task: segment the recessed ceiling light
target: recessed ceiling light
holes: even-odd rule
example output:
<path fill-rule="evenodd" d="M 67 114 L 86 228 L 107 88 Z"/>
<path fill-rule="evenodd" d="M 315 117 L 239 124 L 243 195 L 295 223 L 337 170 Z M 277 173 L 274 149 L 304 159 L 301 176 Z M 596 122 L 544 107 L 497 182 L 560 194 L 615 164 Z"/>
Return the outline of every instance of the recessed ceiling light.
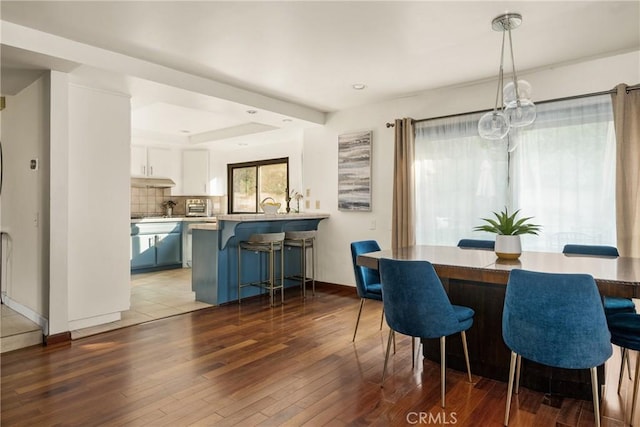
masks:
<path fill-rule="evenodd" d="M 183 129 L 179 131 L 182 133 L 187 134 L 191 133 L 190 130 Z"/>
<path fill-rule="evenodd" d="M 255 114 L 259 111 L 251 109 L 246 111 L 248 114 Z"/>
<path fill-rule="evenodd" d="M 352 83 L 352 88 L 356 90 L 362 90 L 366 88 L 366 85 L 362 83 L 354 83 L 353 85 Z"/>
<path fill-rule="evenodd" d="M 292 122 L 293 120 L 289 118 L 284 118 L 282 121 L 286 123 Z"/>
<path fill-rule="evenodd" d="M 236 144 L 239 146 L 248 146 L 248 143 L 244 142 L 240 142 Z"/>

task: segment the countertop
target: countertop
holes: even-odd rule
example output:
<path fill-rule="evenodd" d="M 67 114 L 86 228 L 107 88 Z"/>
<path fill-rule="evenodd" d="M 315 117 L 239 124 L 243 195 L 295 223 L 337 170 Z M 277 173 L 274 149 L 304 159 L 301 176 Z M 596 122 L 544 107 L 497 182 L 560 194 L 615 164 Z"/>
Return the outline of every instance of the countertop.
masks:
<path fill-rule="evenodd" d="M 239 222 L 262 221 L 277 221 L 311 219 L 320 219 L 329 218 L 329 213 L 319 213 L 321 212 L 313 213 L 304 212 L 302 213 L 289 213 L 267 214 L 262 213 L 254 214 L 234 214 L 216 215 L 217 221 L 235 221 Z"/>
<path fill-rule="evenodd" d="M 202 222 L 214 223 L 218 220 L 215 216 L 209 217 L 196 217 L 188 216 L 190 217 L 182 216 L 163 217 L 157 216 L 159 217 L 149 216 L 151 217 L 137 218 L 131 218 L 131 224 L 140 223 L 168 222 Z"/>

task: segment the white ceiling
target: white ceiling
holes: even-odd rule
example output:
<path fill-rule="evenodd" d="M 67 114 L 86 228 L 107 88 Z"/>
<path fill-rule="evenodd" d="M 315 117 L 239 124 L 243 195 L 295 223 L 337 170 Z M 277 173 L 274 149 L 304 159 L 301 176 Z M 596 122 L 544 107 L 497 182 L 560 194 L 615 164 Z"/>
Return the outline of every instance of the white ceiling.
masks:
<path fill-rule="evenodd" d="M 295 1 L 226 2 L 210 1 L 113 2 L 3 1 L 0 6 L 2 20 L 157 64 L 200 78 L 223 84 L 277 101 L 321 112 L 331 112 L 408 95 L 434 88 L 494 78 L 497 72 L 501 34 L 491 30 L 491 19 L 507 10 L 523 14 L 523 23 L 513 34 L 517 69 L 522 72 L 640 49 L 640 1 L 522 1 L 500 2 L 474 1 L 351 2 Z M 210 136 L 218 139 L 231 134 L 228 129 L 240 129 L 249 133 L 286 126 L 287 114 L 274 115 L 271 120 L 257 120 L 246 113 L 248 103 L 234 106 L 220 99 L 203 102 L 174 102 L 172 96 L 152 96 L 153 91 L 136 91 L 132 85 L 134 127 L 140 131 L 178 136 L 200 135 L 198 142 Z M 3 93 L 9 93 L 9 77 L 17 70 L 35 66 L 25 59 L 16 60 L 18 51 L 2 47 Z M 360 91 L 352 90 L 353 83 L 364 83 L 366 88 Z M 67 67 L 74 62 L 62 61 Z M 50 66 L 45 60 L 41 67 Z"/>

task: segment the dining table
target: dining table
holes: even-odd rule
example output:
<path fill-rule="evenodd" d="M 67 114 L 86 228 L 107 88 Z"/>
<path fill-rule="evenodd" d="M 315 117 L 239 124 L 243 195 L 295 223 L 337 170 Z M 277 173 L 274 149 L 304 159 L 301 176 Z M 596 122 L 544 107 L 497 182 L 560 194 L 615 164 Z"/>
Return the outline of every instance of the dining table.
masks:
<path fill-rule="evenodd" d="M 402 260 L 426 260 L 432 264 L 453 304 L 471 307 L 475 312 L 474 323 L 467 336 L 472 373 L 488 378 L 506 382 L 508 378 L 510 351 L 502 340 L 502 314 L 504 299 L 510 271 L 515 268 L 533 271 L 553 273 L 581 273 L 593 276 L 601 295 L 631 298 L 640 298 L 640 258 L 591 256 L 544 252 L 524 251 L 517 260 L 501 260 L 492 250 L 463 248 L 448 246 L 416 245 L 361 254 L 355 262 L 361 266 L 377 270 L 379 258 Z M 549 367 L 523 359 L 521 384 L 525 387 L 552 395 L 590 400 L 592 395 L 590 374 L 588 370 L 573 370 Z M 461 340 L 452 338 L 447 344 L 447 366 L 462 371 L 466 370 Z M 422 339 L 424 357 L 440 363 L 439 339 Z M 599 369 L 599 381 L 604 384 L 603 365 Z"/>

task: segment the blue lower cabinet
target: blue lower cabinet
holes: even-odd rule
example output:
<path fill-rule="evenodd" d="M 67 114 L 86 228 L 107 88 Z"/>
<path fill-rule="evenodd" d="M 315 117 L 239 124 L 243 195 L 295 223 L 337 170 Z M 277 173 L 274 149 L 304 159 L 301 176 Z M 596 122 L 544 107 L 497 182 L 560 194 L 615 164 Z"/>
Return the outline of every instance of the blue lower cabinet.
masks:
<path fill-rule="evenodd" d="M 181 267 L 182 265 L 182 241 L 181 222 L 164 222 L 160 223 L 140 223 L 132 224 L 131 229 L 131 254 L 130 256 L 132 272 L 147 271 Z"/>
<path fill-rule="evenodd" d="M 135 235 L 131 237 L 131 269 L 147 268 L 156 266 L 155 235 Z"/>
<path fill-rule="evenodd" d="M 182 244 L 182 233 L 173 233 L 171 234 L 156 235 L 156 264 L 160 266 L 161 265 L 182 264 L 182 252 L 181 248 Z"/>

